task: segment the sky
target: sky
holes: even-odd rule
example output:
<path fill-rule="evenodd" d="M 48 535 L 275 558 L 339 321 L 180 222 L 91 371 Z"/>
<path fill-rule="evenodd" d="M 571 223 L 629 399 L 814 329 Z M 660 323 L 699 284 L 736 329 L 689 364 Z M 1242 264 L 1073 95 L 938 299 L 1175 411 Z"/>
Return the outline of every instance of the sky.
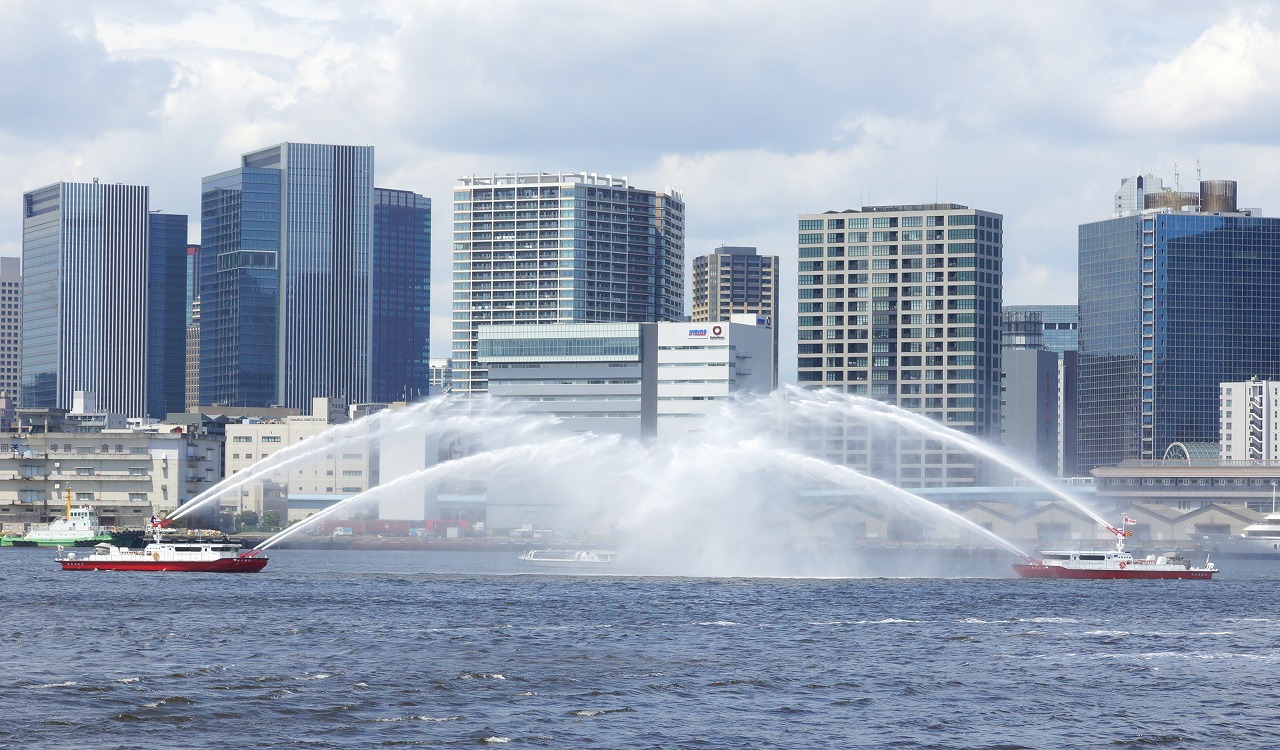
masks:
<path fill-rule="evenodd" d="M 952 202 L 1004 214 L 1004 303 L 1075 303 L 1077 225 L 1107 218 L 1122 176 L 1149 172 L 1191 190 L 1198 179 L 1237 179 L 1241 206 L 1280 216 L 1280 11 L 1260 2 L 1150 1 L 1013 2 L 670 0 L 389 1 L 385 2 L 113 0 L 106 2 L 0 0 L 0 207 L 0 255 L 21 255 L 21 194 L 56 181 L 101 181 L 151 185 L 151 208 L 191 216 L 191 241 L 198 241 L 200 179 L 237 166 L 241 153 L 283 141 L 373 145 L 378 187 L 415 190 L 433 199 L 433 357 L 449 356 L 451 190 L 461 175 L 577 171 L 624 176 L 641 189 L 679 189 L 686 202 L 686 255 L 690 260 L 723 244 L 753 246 L 782 258 L 782 382 L 794 381 L 794 291 L 797 214 L 884 204 Z"/>

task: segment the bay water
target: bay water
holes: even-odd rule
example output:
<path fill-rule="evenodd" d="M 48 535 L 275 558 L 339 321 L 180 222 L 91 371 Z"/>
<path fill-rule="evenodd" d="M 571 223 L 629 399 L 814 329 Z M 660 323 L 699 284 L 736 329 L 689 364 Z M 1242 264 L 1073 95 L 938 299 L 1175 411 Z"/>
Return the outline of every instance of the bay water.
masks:
<path fill-rule="evenodd" d="M 553 575 L 525 568 L 512 552 L 331 551 L 272 549 L 270 565 L 260 574 L 63 572 L 48 549 L 7 549 L 0 553 L 0 663 L 7 678 L 0 707 L 0 748 L 364 748 L 371 747 L 706 748 L 1274 748 L 1280 740 L 1280 561 L 1217 561 L 1224 571 L 1213 581 L 1026 581 L 1007 574 L 950 578 L 708 578 Z"/>

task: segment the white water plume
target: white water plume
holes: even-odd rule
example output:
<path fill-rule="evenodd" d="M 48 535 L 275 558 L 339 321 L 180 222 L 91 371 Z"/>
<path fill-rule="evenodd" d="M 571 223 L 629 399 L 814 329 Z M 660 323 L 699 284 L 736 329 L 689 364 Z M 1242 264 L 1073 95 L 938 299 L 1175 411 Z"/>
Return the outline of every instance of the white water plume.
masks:
<path fill-rule="evenodd" d="M 878 402 L 831 392 L 786 389 L 765 398 L 728 400 L 694 432 L 645 443 L 586 433 L 564 438 L 568 425 L 522 413 L 499 402 L 471 404 L 456 411 L 437 403 L 362 431 L 347 429 L 336 440 L 396 441 L 398 435 L 465 434 L 470 452 L 439 456 L 439 464 L 383 468 L 384 483 L 338 503 L 274 536 L 259 547 L 263 550 L 352 509 L 389 498 L 428 498 L 427 489 L 473 495 L 486 506 L 490 530 L 517 529 L 525 518 L 546 519 L 551 507 L 566 524 L 536 525 L 581 537 L 604 530 L 632 572 L 684 575 L 964 575 L 967 562 L 1007 572 L 1007 556 L 1027 557 L 1017 546 L 959 514 L 870 475 L 784 446 L 797 435 L 819 435 L 859 420 L 910 429 L 1009 466 L 1056 495 L 1063 494 L 977 439 Z M 317 449 L 299 449 L 276 463 L 218 486 L 225 491 L 269 475 L 270 471 L 316 456 Z M 316 443 L 320 451 L 331 450 L 332 440 Z"/>
<path fill-rule="evenodd" d="M 835 406 L 841 414 L 851 417 L 890 423 L 912 430 L 919 434 L 961 447 L 973 454 L 994 461 L 1080 510 L 1108 529 L 1114 528 L 1103 517 L 1044 477 L 1038 472 L 1013 459 L 1002 451 L 975 437 L 951 428 L 926 417 L 890 404 L 865 397 L 845 394 L 830 390 L 818 391 L 804 391 L 792 388 L 791 395 L 798 393 L 817 398 L 795 399 L 797 411 L 812 411 L 817 406 Z"/>
<path fill-rule="evenodd" d="M 507 429 L 521 433 L 536 432 L 554 423 L 554 419 L 533 417 L 519 412 L 515 405 L 480 398 L 464 404 L 441 397 L 435 397 L 398 410 L 384 410 L 344 424 L 333 427 L 269 455 L 194 497 L 169 515 L 170 522 L 186 516 L 215 501 L 226 494 L 331 451 L 367 447 L 380 440 L 392 440 L 400 433 L 412 432 L 415 437 L 452 433 L 492 438 Z"/>
<path fill-rule="evenodd" d="M 683 445 L 671 454 L 652 453 L 635 477 L 646 479 L 639 497 L 617 520 L 620 551 L 632 570 L 651 573 L 712 576 L 837 575 L 865 574 L 876 557 L 889 555 L 884 539 L 870 545 L 829 533 L 810 534 L 807 521 L 850 508 L 920 521 L 932 528 L 935 544 L 909 546 L 900 552 L 910 557 L 876 565 L 878 572 L 912 570 L 915 574 L 954 575 L 964 570 L 963 561 L 943 557 L 932 560 L 910 558 L 913 549 L 925 556 L 939 551 L 937 532 L 949 528 L 951 545 L 971 547 L 977 542 L 992 544 L 1020 558 L 1029 558 L 1019 547 L 958 514 L 907 491 L 844 466 L 796 453 L 759 438 L 733 442 L 708 441 L 700 445 Z M 810 493 L 816 487 L 835 488 L 840 498 L 825 500 Z"/>
<path fill-rule="evenodd" d="M 553 475 L 563 472 L 567 464 L 578 464 L 585 460 L 599 457 L 609 449 L 617 446 L 619 442 L 616 438 L 602 438 L 592 435 L 573 435 L 550 442 L 517 444 L 493 449 L 412 472 L 342 500 L 270 537 L 256 548 L 262 551 L 339 513 L 367 505 L 381 496 L 406 485 L 420 488 L 451 479 L 463 478 L 483 472 L 516 471 L 529 475 Z"/>

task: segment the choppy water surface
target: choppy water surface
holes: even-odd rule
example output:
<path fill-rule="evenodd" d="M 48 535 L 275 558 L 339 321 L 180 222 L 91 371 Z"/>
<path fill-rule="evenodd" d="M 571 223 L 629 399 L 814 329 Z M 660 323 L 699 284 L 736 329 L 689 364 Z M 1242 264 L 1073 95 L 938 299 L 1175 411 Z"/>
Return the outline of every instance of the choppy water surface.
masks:
<path fill-rule="evenodd" d="M 0 746 L 39 748 L 325 748 L 478 746 L 676 748 L 919 747 L 942 748 L 1267 748 L 1280 746 L 1280 590 L 1280 563 L 1222 562 L 1227 571 L 1212 582 L 1025 581 L 1018 579 L 695 579 L 532 575 L 508 554 L 272 550 L 270 566 L 258 575 L 161 574 L 62 572 L 48 550 L 14 549 L 0 553 L 0 661 L 8 678 L 0 711 Z"/>

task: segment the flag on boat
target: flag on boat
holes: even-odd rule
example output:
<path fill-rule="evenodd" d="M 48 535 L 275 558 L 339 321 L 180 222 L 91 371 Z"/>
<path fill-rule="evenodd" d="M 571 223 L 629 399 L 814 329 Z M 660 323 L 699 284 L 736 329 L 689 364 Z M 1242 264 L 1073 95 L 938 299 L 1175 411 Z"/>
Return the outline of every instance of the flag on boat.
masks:
<path fill-rule="evenodd" d="M 1139 522 L 1126 516 L 1123 520 L 1123 525 L 1128 526 L 1135 525 Z"/>

